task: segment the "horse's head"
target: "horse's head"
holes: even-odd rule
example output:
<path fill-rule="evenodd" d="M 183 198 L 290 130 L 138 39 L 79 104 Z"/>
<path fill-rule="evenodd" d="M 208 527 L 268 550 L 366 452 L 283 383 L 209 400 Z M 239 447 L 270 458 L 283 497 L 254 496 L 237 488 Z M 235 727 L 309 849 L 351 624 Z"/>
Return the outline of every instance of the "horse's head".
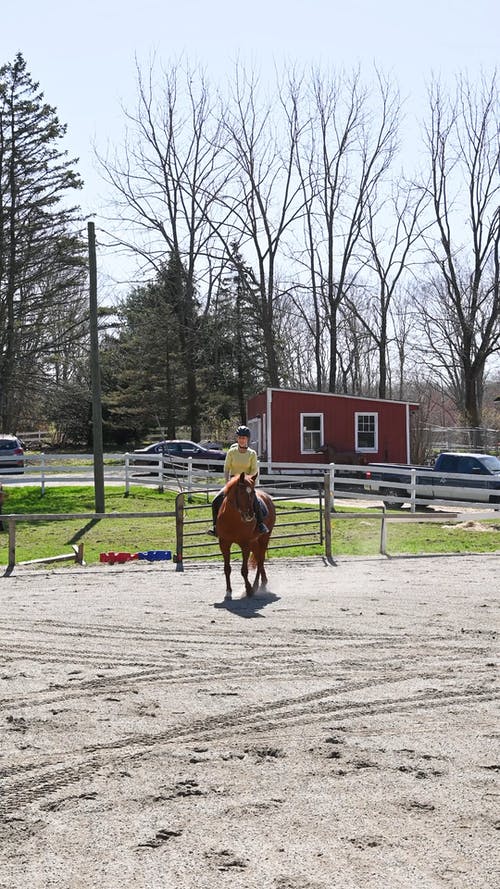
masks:
<path fill-rule="evenodd" d="M 235 476 L 225 485 L 225 496 L 234 508 L 238 511 L 245 522 L 250 522 L 254 520 L 254 492 L 257 475 L 248 475 L 243 472 Z"/>

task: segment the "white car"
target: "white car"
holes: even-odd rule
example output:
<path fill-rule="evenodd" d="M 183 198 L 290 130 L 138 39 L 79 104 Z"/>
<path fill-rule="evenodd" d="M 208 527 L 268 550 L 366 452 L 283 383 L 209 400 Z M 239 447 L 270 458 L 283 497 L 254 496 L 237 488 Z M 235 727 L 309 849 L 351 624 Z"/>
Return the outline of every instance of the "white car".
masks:
<path fill-rule="evenodd" d="M 15 474 L 24 472 L 24 450 L 22 442 L 16 436 L 7 434 L 0 434 L 0 474 Z"/>

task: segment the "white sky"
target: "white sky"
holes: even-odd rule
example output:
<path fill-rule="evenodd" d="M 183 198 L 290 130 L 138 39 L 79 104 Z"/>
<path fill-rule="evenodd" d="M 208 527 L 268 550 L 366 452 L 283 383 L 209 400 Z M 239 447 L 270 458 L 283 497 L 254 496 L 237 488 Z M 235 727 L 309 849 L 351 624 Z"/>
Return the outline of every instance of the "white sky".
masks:
<path fill-rule="evenodd" d="M 395 75 L 403 96 L 408 96 L 407 112 L 422 116 L 425 111 L 426 84 L 433 73 L 450 79 L 461 70 L 473 77 L 498 65 L 500 44 L 500 2 L 496 0 L 313 0 L 250 0 L 246 4 L 217 0 L 19 0 L 3 0 L 0 21 L 0 65 L 12 61 L 16 53 L 21 50 L 33 79 L 38 81 L 47 101 L 58 109 L 60 120 L 69 126 L 64 146 L 80 160 L 78 168 L 86 184 L 79 200 L 86 212 L 94 212 L 99 226 L 99 209 L 105 189 L 97 171 L 93 155 L 93 142 L 104 153 L 107 145 L 119 145 L 124 130 L 122 107 L 134 108 L 136 99 L 135 57 L 145 67 L 153 54 L 165 64 L 184 53 L 190 61 L 204 64 L 209 80 L 219 82 L 231 75 L 236 57 L 265 71 L 282 62 L 320 63 L 333 68 L 362 66 L 368 70 L 375 64 L 385 73 Z M 102 255 L 100 262 L 111 271 L 113 259 Z"/>

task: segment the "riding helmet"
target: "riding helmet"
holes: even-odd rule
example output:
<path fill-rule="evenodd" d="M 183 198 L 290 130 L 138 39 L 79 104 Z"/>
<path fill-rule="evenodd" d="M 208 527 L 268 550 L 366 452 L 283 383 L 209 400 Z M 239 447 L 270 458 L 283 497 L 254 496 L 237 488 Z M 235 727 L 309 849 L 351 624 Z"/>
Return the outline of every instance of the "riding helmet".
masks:
<path fill-rule="evenodd" d="M 237 429 L 235 435 L 236 433 L 236 437 L 242 436 L 246 436 L 249 440 L 251 436 L 251 435 L 250 431 L 248 427 L 243 425 L 240 425 Z"/>

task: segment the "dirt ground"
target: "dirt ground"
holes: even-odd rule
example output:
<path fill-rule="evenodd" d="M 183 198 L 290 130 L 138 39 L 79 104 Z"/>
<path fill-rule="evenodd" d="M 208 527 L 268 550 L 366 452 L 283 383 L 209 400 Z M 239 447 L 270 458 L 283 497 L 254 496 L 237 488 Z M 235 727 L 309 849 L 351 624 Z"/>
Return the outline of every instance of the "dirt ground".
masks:
<path fill-rule="evenodd" d="M 496 708 L 499 555 L 412 558 L 341 558 L 332 566 L 319 559 L 270 560 L 268 589 L 252 598 L 223 602 L 224 583 L 221 565 L 188 566 L 177 573 L 172 563 L 109 565 L 48 570 L 18 569 L 0 580 L 0 808 L 0 889 L 194 889 L 474 889 L 494 889 L 499 877 L 499 722 Z M 235 564 L 235 596 L 242 595 L 242 583 Z"/>

